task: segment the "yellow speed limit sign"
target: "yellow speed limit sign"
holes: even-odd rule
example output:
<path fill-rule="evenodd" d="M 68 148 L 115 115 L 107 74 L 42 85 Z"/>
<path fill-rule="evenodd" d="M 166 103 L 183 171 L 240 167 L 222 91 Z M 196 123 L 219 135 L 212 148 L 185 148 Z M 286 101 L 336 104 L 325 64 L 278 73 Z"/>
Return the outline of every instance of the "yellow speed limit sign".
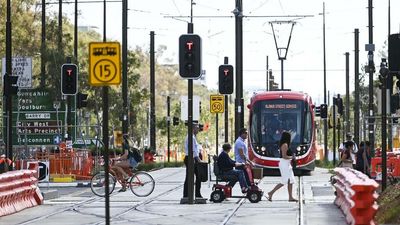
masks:
<path fill-rule="evenodd" d="M 89 84 L 93 86 L 101 86 L 118 85 L 121 83 L 120 54 L 120 44 L 117 42 L 90 42 L 89 45 Z"/>
<path fill-rule="evenodd" d="M 213 113 L 224 113 L 224 95 L 210 95 L 210 112 Z"/>

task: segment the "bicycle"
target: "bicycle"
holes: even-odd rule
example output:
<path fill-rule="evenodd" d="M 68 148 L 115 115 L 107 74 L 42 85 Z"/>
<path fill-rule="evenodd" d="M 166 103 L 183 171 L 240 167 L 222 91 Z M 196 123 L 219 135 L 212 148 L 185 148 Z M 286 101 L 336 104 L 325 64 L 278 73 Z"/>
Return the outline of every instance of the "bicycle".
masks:
<path fill-rule="evenodd" d="M 117 182 L 122 185 L 122 182 L 127 182 L 127 186 L 131 190 L 133 194 L 139 197 L 146 197 L 150 195 L 153 191 L 155 187 L 155 182 L 153 178 L 149 173 L 142 171 L 135 171 L 135 169 L 131 169 L 130 174 L 129 172 L 130 177 L 126 181 L 122 181 L 116 178 L 115 171 L 109 165 L 109 194 L 111 194 L 114 190 Z M 90 184 L 91 189 L 94 194 L 101 197 L 105 197 L 105 171 L 100 171 L 92 176 Z M 114 160 L 110 160 L 111 162 Z"/>

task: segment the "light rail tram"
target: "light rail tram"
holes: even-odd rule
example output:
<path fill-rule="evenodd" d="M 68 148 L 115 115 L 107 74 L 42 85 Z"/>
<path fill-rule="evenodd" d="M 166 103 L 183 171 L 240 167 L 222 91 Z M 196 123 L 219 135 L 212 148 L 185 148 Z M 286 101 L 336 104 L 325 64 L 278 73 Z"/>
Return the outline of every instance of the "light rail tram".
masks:
<path fill-rule="evenodd" d="M 314 105 L 310 96 L 304 93 L 291 91 L 286 91 L 272 91 L 255 93 L 252 97 L 248 106 L 249 112 L 249 134 L 248 138 L 249 158 L 258 167 L 264 168 L 265 173 L 279 171 L 279 166 L 280 154 L 278 146 L 282 131 L 290 131 L 292 138 L 290 148 L 296 155 L 297 166 L 295 170 L 295 174 L 307 174 L 314 170 L 316 153 L 317 148 L 314 118 Z"/>

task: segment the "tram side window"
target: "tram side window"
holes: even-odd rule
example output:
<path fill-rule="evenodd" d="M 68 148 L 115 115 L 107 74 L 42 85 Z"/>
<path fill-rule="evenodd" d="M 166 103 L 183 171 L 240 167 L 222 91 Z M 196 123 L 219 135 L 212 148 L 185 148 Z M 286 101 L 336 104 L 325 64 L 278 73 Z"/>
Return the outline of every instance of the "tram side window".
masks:
<path fill-rule="evenodd" d="M 257 134 L 261 133 L 258 131 L 260 126 L 259 124 L 260 122 L 258 118 L 258 113 L 257 111 L 253 111 L 255 112 L 251 115 L 252 127 L 251 125 L 252 142 L 255 143 L 259 144 L 260 143 L 259 139 L 259 135 Z"/>
<path fill-rule="evenodd" d="M 304 138 L 303 142 L 306 143 L 310 143 L 312 136 L 312 125 L 311 114 L 308 110 L 306 113 L 305 121 Z"/>

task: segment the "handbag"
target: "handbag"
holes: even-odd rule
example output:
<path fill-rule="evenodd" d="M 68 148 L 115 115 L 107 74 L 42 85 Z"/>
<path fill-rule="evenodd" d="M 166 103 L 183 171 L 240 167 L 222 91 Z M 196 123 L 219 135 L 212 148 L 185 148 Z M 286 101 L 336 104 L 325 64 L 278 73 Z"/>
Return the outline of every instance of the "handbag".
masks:
<path fill-rule="evenodd" d="M 201 182 L 205 182 L 208 181 L 208 163 L 206 162 L 196 162 L 195 165 L 197 170 L 198 176 L 201 181 Z"/>
<path fill-rule="evenodd" d="M 291 165 L 293 169 L 296 169 L 297 165 L 297 163 L 296 159 L 292 158 L 291 161 Z"/>

